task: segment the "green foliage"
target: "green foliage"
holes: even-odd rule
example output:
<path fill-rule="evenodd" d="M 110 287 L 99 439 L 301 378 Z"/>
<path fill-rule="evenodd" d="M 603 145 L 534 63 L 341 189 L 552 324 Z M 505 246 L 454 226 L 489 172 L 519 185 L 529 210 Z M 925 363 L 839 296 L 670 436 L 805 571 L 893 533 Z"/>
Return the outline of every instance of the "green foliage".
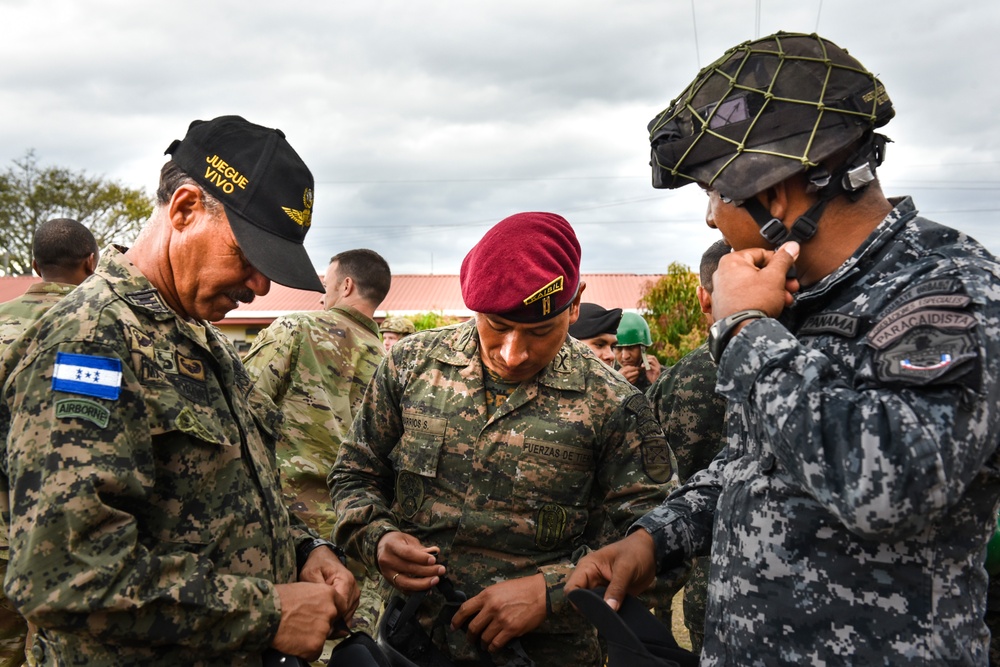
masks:
<path fill-rule="evenodd" d="M 653 342 L 652 351 L 663 364 L 672 365 L 703 342 L 707 336 L 708 324 L 701 310 L 697 296 L 698 276 L 683 264 L 675 262 L 670 264 L 666 273 L 658 281 L 648 283 L 639 302 L 645 310 L 644 316 L 650 327 Z"/>
<path fill-rule="evenodd" d="M 435 328 L 461 322 L 468 318 L 452 316 L 447 316 L 440 313 L 426 312 L 412 316 L 407 316 L 414 324 L 417 331 Z"/>
<path fill-rule="evenodd" d="M 130 189 L 118 183 L 57 167 L 40 167 L 33 152 L 29 150 L 21 160 L 13 160 L 13 166 L 0 173 L 0 245 L 3 253 L 0 257 L 0 273 L 6 275 L 31 274 L 31 241 L 37 224 L 52 218 L 63 217 L 75 219 L 90 229 L 101 247 L 112 242 L 129 245 L 153 210 L 153 199 L 142 190 Z"/>

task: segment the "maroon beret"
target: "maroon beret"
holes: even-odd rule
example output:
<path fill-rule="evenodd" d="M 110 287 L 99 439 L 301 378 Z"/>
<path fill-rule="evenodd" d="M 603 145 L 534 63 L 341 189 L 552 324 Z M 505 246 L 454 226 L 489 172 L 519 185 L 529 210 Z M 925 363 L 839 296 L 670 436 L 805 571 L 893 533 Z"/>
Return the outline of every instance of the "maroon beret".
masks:
<path fill-rule="evenodd" d="M 560 313 L 574 301 L 579 285 L 580 245 L 572 228 L 564 218 L 556 214 L 541 212 L 526 212 L 508 217 L 491 228 L 466 256 L 462 265 L 460 277 L 463 298 L 466 306 L 474 312 L 498 315 L 515 322 L 530 323 L 546 320 Z"/>

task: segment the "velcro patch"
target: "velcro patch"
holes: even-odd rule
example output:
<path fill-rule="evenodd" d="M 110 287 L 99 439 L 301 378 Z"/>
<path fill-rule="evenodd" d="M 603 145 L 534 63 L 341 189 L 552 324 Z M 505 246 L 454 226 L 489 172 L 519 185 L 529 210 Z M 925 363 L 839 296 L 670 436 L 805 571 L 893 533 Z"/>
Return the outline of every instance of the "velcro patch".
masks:
<path fill-rule="evenodd" d="M 113 400 L 117 400 L 120 394 L 122 374 L 121 359 L 109 357 L 58 352 L 53 370 L 51 390 Z"/>
<path fill-rule="evenodd" d="M 807 318 L 797 333 L 801 335 L 816 335 L 824 333 L 831 333 L 850 338 L 856 337 L 858 331 L 860 319 L 859 317 L 840 313 L 830 312 L 811 316 Z"/>
<path fill-rule="evenodd" d="M 881 381 L 914 385 L 949 384 L 963 384 L 977 390 L 979 384 L 978 348 L 974 338 L 969 332 L 949 332 L 931 328 L 905 331 L 893 345 L 875 355 L 876 374 Z"/>
<path fill-rule="evenodd" d="M 58 419 L 70 419 L 77 418 L 92 422 L 102 428 L 108 427 L 110 415 L 110 409 L 96 402 L 86 399 L 62 399 L 55 402 L 55 414 Z"/>
<path fill-rule="evenodd" d="M 447 419 L 439 417 L 432 416 L 409 410 L 404 410 L 402 414 L 403 426 L 405 430 L 409 431 L 425 433 L 436 435 L 446 435 Z"/>
<path fill-rule="evenodd" d="M 905 306 L 892 313 L 874 327 L 867 337 L 868 343 L 876 349 L 883 349 L 892 344 L 910 331 L 919 328 L 927 328 L 958 331 L 968 330 L 974 327 L 977 322 L 974 316 L 966 312 L 939 310 L 935 309 L 911 311 L 896 315 L 908 306 Z"/>
<path fill-rule="evenodd" d="M 587 469 L 593 467 L 594 460 L 593 453 L 587 449 L 555 443 L 539 441 L 525 438 L 523 448 L 525 454 L 550 460 L 553 465 L 563 465 L 574 468 Z"/>

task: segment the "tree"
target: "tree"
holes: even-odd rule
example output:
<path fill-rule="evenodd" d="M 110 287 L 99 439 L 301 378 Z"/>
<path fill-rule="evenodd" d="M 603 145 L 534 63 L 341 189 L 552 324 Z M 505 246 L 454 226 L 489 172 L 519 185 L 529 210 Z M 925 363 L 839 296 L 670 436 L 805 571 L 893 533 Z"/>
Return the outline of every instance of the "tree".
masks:
<path fill-rule="evenodd" d="M 708 324 L 701 310 L 697 296 L 698 276 L 685 265 L 675 262 L 669 265 L 667 272 L 657 281 L 648 283 L 640 300 L 640 304 L 646 311 L 643 315 L 650 327 L 653 343 L 651 350 L 663 364 L 672 365 L 685 355 L 699 346 L 707 338 Z"/>
<path fill-rule="evenodd" d="M 463 321 L 469 318 L 463 318 L 445 315 L 441 313 L 429 312 L 425 312 L 407 318 L 413 322 L 417 331 L 445 326 Z"/>
<path fill-rule="evenodd" d="M 142 189 L 130 189 L 119 183 L 58 167 L 40 167 L 33 152 L 29 150 L 21 160 L 13 160 L 14 166 L 0 173 L 0 242 L 4 250 L 0 258 L 0 275 L 31 274 L 31 240 L 37 225 L 51 218 L 62 217 L 75 219 L 90 229 L 101 247 L 112 242 L 129 245 L 153 210 L 153 199 Z"/>

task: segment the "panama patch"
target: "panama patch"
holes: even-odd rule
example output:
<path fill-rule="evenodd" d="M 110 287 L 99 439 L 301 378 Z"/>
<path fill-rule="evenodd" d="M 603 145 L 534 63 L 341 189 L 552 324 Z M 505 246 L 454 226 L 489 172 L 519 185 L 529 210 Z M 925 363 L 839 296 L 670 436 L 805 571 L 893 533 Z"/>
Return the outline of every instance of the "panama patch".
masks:
<path fill-rule="evenodd" d="M 849 338 L 853 338 L 857 335 L 860 321 L 860 317 L 839 313 L 824 313 L 811 316 L 805 320 L 798 333 L 802 335 L 816 335 L 830 333 Z"/>
<path fill-rule="evenodd" d="M 55 414 L 58 419 L 81 419 L 89 421 L 102 428 L 108 426 L 110 415 L 110 410 L 101 404 L 85 399 L 63 399 L 55 402 Z"/>
<path fill-rule="evenodd" d="M 403 516 L 409 519 L 413 517 L 422 505 L 424 500 L 424 484 L 423 480 L 420 476 L 410 472 L 404 471 L 397 476 L 396 485 L 396 497 L 401 509 Z"/>
<path fill-rule="evenodd" d="M 559 545 L 568 522 L 568 513 L 562 506 L 555 504 L 546 504 L 539 509 L 536 518 L 536 531 L 535 542 L 537 547 L 545 552 L 555 549 Z"/>
<path fill-rule="evenodd" d="M 109 357 L 58 352 L 53 370 L 51 390 L 113 400 L 117 400 L 120 394 L 122 375 L 121 359 Z"/>

